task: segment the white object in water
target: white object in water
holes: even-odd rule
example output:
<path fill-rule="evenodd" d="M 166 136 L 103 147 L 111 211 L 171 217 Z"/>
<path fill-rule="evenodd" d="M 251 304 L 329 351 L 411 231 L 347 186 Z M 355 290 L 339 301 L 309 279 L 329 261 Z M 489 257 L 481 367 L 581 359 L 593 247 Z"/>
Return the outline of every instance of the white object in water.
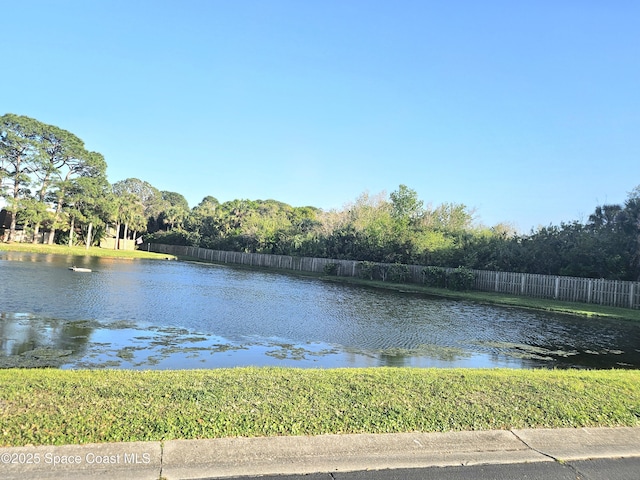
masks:
<path fill-rule="evenodd" d="M 85 268 L 73 266 L 68 268 L 71 270 L 77 272 L 90 272 L 93 270 L 86 268 Z"/>

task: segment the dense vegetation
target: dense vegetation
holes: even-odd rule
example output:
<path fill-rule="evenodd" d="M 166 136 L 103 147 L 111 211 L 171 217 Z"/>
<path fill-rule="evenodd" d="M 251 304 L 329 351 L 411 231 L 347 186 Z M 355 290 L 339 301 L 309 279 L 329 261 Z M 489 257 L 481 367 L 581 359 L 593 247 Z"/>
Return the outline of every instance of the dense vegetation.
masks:
<path fill-rule="evenodd" d="M 274 200 L 234 200 L 221 203 L 210 195 L 191 209 L 184 196 L 176 192 L 160 191 L 145 181 L 131 178 L 110 185 L 106 179 L 106 163 L 100 154 L 86 150 L 81 140 L 71 133 L 28 117 L 6 114 L 0 118 L 0 197 L 5 199 L 11 223 L 6 230 L 4 241 L 13 241 L 17 226 L 22 226 L 34 242 L 41 241 L 43 231 L 48 232 L 45 242 L 93 245 L 105 235 L 107 226 L 112 226 L 120 238 L 134 238 L 143 233 L 145 241 L 199 246 L 214 249 L 360 260 L 364 261 L 441 266 L 633 280 L 640 280 L 640 186 L 632 191 L 623 205 L 599 205 L 585 223 L 576 221 L 543 227 L 524 235 L 517 234 L 511 226 L 500 224 L 490 228 L 475 224 L 472 210 L 461 204 L 424 205 L 415 191 L 403 185 L 389 195 L 364 193 L 340 210 L 325 211 L 310 206 L 296 207 Z"/>

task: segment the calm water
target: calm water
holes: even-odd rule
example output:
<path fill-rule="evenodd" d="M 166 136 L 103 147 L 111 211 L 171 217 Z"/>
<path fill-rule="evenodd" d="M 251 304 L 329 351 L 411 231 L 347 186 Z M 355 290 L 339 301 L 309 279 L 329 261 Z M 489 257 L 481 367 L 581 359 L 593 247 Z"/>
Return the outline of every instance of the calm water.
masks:
<path fill-rule="evenodd" d="M 640 325 L 629 322 L 593 320 L 433 298 L 337 284 L 276 273 L 170 261 L 122 260 L 0 252 L 0 366 L 25 365 L 56 365 L 65 368 L 206 368 L 246 365 L 274 365 L 312 367 L 412 366 L 419 367 L 495 367 L 528 368 L 539 367 L 640 368 Z M 91 268 L 91 274 L 68 271 L 70 264 Z"/>

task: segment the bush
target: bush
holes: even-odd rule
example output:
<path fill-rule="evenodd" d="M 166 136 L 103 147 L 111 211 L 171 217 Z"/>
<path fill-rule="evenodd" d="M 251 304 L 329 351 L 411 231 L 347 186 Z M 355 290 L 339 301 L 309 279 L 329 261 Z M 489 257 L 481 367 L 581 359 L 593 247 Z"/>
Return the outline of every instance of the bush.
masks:
<path fill-rule="evenodd" d="M 364 279 L 373 280 L 376 267 L 376 265 L 374 262 L 364 261 L 358 263 L 358 277 Z"/>
<path fill-rule="evenodd" d="M 375 266 L 375 270 L 378 274 L 380 278 L 383 282 L 387 280 L 387 277 L 390 270 L 390 266 L 386 264 L 378 264 L 376 265 Z"/>
<path fill-rule="evenodd" d="M 174 245 L 189 246 L 190 244 L 187 232 L 181 231 L 159 231 L 149 235 L 145 235 L 145 243 L 153 243 Z"/>
<path fill-rule="evenodd" d="M 391 281 L 401 283 L 406 281 L 409 277 L 410 272 L 408 266 L 400 263 L 396 263 L 390 266 L 388 274 Z"/>
<path fill-rule="evenodd" d="M 338 275 L 339 265 L 336 263 L 328 263 L 323 267 L 323 271 L 325 275 L 331 275 L 336 276 Z"/>
<path fill-rule="evenodd" d="M 472 288 L 474 284 L 475 278 L 475 274 L 469 269 L 465 267 L 459 267 L 448 273 L 447 279 L 447 287 L 457 290 L 468 290 Z"/>
<path fill-rule="evenodd" d="M 447 284 L 447 277 L 446 270 L 441 267 L 430 266 L 426 267 L 422 270 L 423 281 L 427 286 L 439 288 L 446 288 Z"/>
<path fill-rule="evenodd" d="M 475 275 L 473 271 L 465 267 L 459 267 L 453 270 L 449 270 L 439 267 L 430 266 L 423 269 L 422 273 L 423 277 L 423 281 L 427 286 L 439 288 L 447 288 L 457 290 L 468 290 L 474 287 Z"/>

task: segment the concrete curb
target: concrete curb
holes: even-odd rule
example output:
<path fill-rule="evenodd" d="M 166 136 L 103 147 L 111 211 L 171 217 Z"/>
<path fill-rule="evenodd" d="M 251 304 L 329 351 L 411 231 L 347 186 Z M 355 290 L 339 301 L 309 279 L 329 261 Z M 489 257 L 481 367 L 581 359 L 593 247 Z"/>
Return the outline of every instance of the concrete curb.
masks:
<path fill-rule="evenodd" d="M 0 448 L 0 477 L 7 480 L 28 478 L 35 480 L 68 479 L 113 479 L 130 478 L 154 480 L 161 478 L 168 480 L 280 474 L 298 474 L 438 466 L 494 464 L 628 457 L 640 457 L 640 428 L 584 428 L 580 429 L 542 429 L 465 432 L 342 435 L 328 435 L 301 437 L 231 438 L 203 440 L 178 440 L 163 442 L 142 442 L 30 447 Z"/>

